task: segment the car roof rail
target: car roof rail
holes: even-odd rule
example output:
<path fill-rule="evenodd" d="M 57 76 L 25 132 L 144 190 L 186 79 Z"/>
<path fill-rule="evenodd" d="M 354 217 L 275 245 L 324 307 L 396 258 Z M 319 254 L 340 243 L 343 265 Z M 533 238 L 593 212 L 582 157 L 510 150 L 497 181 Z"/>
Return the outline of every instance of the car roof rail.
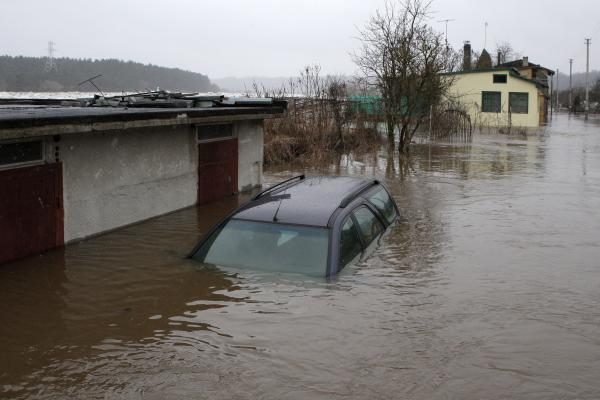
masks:
<path fill-rule="evenodd" d="M 284 185 L 292 182 L 296 180 L 301 180 L 305 179 L 305 175 L 303 174 L 302 174 L 283 181 L 264 190 L 259 193 L 252 198 L 252 200 L 256 200 L 260 198 L 278 188 Z"/>
<path fill-rule="evenodd" d="M 339 206 L 341 208 L 345 208 L 349 204 L 358 196 L 362 193 L 371 188 L 374 186 L 379 184 L 379 180 L 373 180 L 365 182 L 355 190 L 343 198 Z"/>

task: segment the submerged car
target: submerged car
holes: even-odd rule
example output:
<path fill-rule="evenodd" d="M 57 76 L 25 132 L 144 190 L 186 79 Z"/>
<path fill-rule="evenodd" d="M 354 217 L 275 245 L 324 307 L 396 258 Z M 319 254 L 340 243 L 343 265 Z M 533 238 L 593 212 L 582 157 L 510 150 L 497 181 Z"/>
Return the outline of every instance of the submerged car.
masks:
<path fill-rule="evenodd" d="M 347 177 L 307 177 L 300 175 L 270 187 L 236 210 L 214 227 L 195 247 L 190 256 L 201 262 L 221 266 L 266 271 L 289 272 L 325 276 L 335 275 L 345 267 L 367 255 L 387 228 L 396 220 L 399 214 L 397 206 L 384 186 L 379 181 Z"/>

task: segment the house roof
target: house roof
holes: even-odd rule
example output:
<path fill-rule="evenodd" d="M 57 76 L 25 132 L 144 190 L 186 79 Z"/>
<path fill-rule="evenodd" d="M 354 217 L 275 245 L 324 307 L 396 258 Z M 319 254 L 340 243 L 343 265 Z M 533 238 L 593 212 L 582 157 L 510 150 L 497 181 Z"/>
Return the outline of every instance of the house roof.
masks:
<path fill-rule="evenodd" d="M 519 68 L 524 68 L 522 59 L 518 59 L 513 61 L 507 62 L 500 64 L 500 67 Z M 547 68 L 543 67 L 539 64 L 528 62 L 528 67 L 534 68 L 537 69 L 543 69 L 549 72 L 550 75 L 554 75 L 554 71 Z"/>
<path fill-rule="evenodd" d="M 517 69 L 513 67 L 503 67 L 499 68 L 492 68 L 478 69 L 463 71 L 459 71 L 442 73 L 441 75 L 462 75 L 466 74 L 487 73 L 507 72 L 510 76 L 524 81 L 533 84 L 537 87 L 545 87 L 542 83 L 538 81 L 529 79 L 521 75 Z"/>

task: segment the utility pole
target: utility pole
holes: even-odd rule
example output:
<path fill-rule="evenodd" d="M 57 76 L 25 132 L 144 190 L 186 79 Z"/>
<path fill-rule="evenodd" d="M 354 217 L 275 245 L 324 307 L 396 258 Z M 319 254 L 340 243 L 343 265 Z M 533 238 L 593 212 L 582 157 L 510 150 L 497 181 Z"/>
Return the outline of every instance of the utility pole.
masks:
<path fill-rule="evenodd" d="M 57 50 L 53 47 L 55 43 L 53 41 L 49 41 L 48 44 L 48 54 L 44 69 L 46 73 L 47 73 L 54 70 L 55 71 L 57 70 L 57 66 L 54 60 L 54 52 Z"/>
<path fill-rule="evenodd" d="M 572 71 L 573 59 L 569 59 L 570 66 L 569 79 L 569 113 L 571 113 L 573 104 L 572 101 Z"/>
<path fill-rule="evenodd" d="M 553 98 L 553 83 L 554 79 L 555 78 L 551 77 L 550 82 L 550 89 L 549 87 L 550 93 L 549 99 L 550 107 L 550 118 L 552 121 L 553 115 L 553 103 L 554 105 Z"/>
<path fill-rule="evenodd" d="M 559 85 L 559 70 L 557 67 L 556 80 L 556 110 L 558 111 L 560 110 L 559 103 L 559 92 L 560 94 Z"/>
<path fill-rule="evenodd" d="M 585 40 L 587 48 L 586 63 L 586 77 L 585 81 L 586 87 L 586 95 L 585 114 L 585 120 L 588 120 L 589 114 L 589 50 L 591 42 L 591 38 L 586 38 Z"/>

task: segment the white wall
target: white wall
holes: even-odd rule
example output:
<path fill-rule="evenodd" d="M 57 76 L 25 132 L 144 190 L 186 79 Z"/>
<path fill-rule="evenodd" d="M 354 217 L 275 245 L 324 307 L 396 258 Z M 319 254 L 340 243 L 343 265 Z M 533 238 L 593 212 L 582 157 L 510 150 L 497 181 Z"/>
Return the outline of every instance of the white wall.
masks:
<path fill-rule="evenodd" d="M 193 205 L 197 202 L 197 168 L 198 162 L 197 147 L 194 132 L 190 126 L 144 128 L 120 132 L 67 135 L 63 136 L 60 143 L 60 157 L 63 162 L 64 205 L 65 211 L 65 242 L 71 241 L 129 224 Z"/>
<path fill-rule="evenodd" d="M 69 242 L 197 204 L 198 166 L 198 148 L 195 131 L 191 126 L 147 128 L 76 135 L 64 135 L 59 144 L 63 170 L 65 225 L 65 242 Z M 232 133 L 238 138 L 238 186 L 240 191 L 250 190 L 262 184 L 263 143 L 263 120 L 235 122 Z"/>
<path fill-rule="evenodd" d="M 263 143 L 263 120 L 255 120 L 253 121 L 244 121 L 236 123 L 234 127 L 234 134 L 238 139 L 238 151 L 239 155 L 238 166 L 238 187 L 239 191 L 246 191 L 262 185 L 263 167 L 263 152 L 264 148 Z"/>

